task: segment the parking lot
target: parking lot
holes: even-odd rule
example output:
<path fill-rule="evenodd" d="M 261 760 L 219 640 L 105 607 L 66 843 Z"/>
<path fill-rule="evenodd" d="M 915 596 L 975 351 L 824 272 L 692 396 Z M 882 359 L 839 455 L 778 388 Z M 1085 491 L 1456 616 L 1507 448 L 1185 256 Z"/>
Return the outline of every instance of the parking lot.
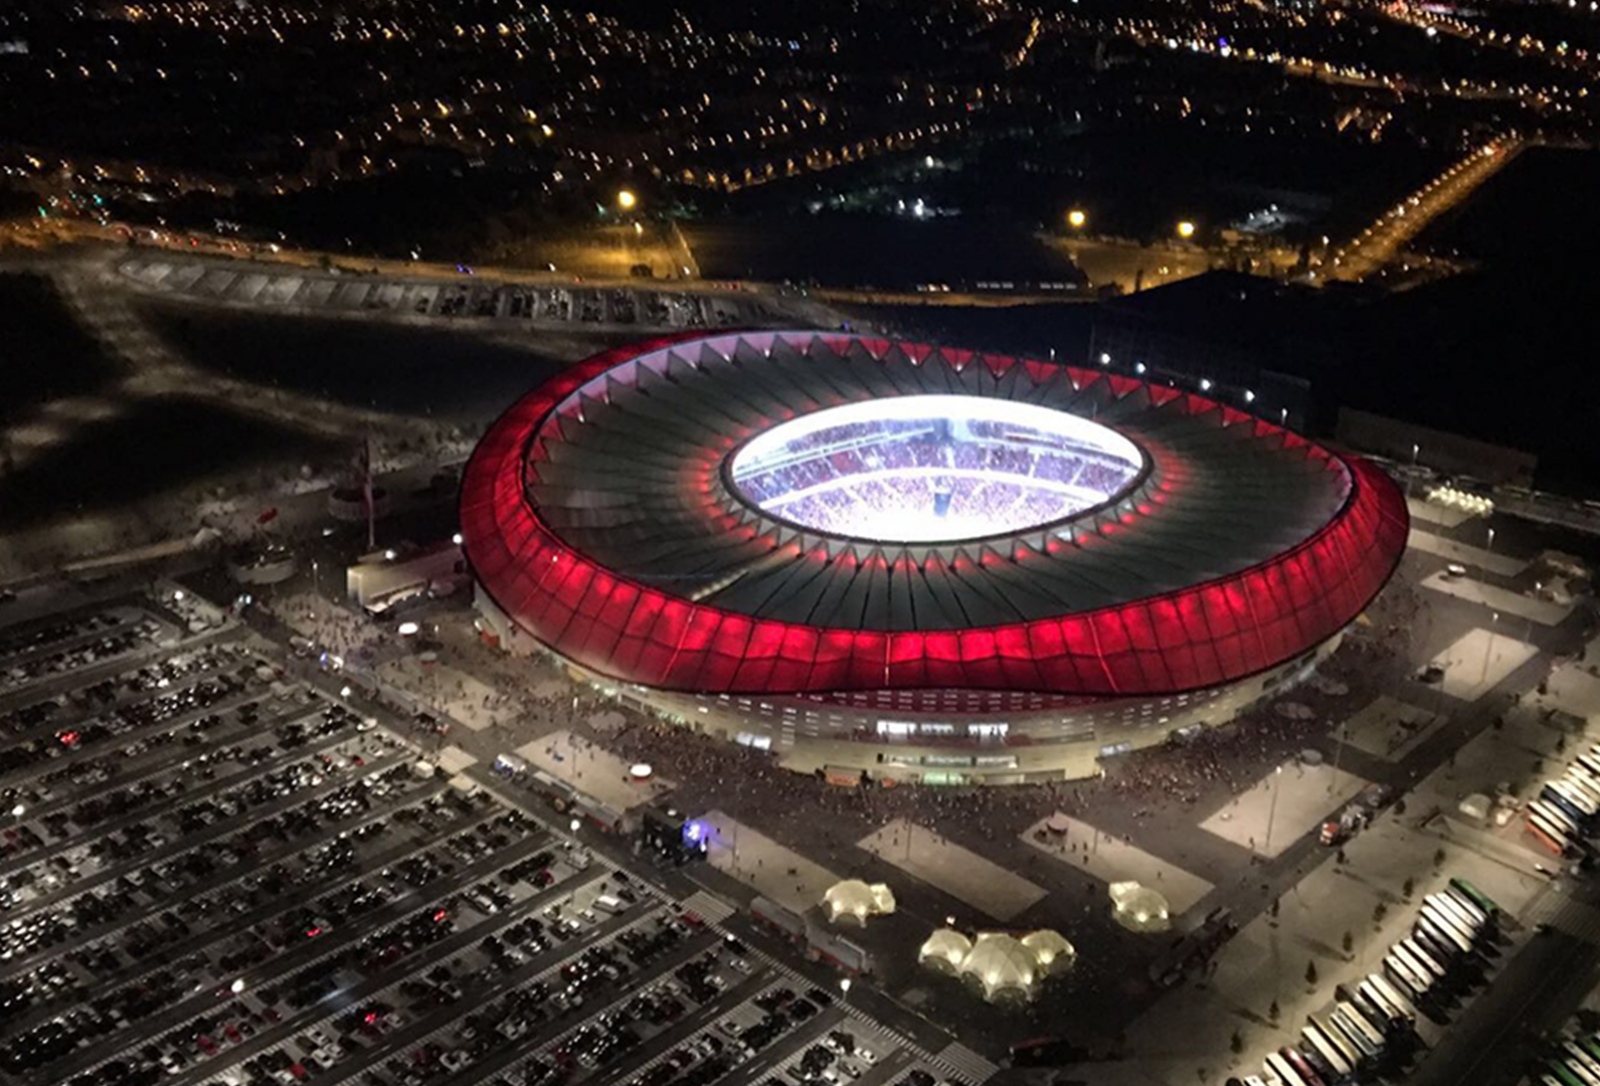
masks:
<path fill-rule="evenodd" d="M 630 872 L 472 778 L 439 770 L 380 721 L 299 679 L 275 646 L 234 624 L 188 633 L 168 594 L 0 627 L 0 667 L 24 666 L 26 680 L 0 695 L 0 1080 L 21 1084 L 243 1086 L 308 1082 L 392 1086 L 430 1084 L 705 1086 L 722 1081 L 780 1086 L 936 1086 L 951 1070 L 806 977 L 715 925 L 716 908 L 685 909 L 647 869 Z"/>
<path fill-rule="evenodd" d="M 212 302 L 310 312 L 355 313 L 458 320 L 472 318 L 498 325 L 571 325 L 618 329 L 649 327 L 665 330 L 770 324 L 783 319 L 762 298 L 734 294 L 651 290 L 643 283 L 636 288 L 514 284 L 475 279 L 465 272 L 459 281 L 401 280 L 177 257 L 154 253 L 127 258 L 118 266 L 123 276 L 142 287 Z"/>

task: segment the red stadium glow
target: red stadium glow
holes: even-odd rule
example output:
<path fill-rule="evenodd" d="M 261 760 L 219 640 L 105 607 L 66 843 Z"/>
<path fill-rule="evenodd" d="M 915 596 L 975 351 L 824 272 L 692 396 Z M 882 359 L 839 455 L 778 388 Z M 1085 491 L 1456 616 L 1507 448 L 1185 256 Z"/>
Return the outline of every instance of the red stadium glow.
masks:
<path fill-rule="evenodd" d="M 1106 372 L 1039 361 L 829 333 L 786 332 L 671 336 L 596 355 L 523 397 L 488 430 L 467 467 L 461 501 L 463 545 L 484 593 L 521 628 L 561 656 L 604 676 L 669 692 L 817 695 L 864 691 L 953 690 L 1027 692 L 1090 700 L 1175 694 L 1228 683 L 1296 659 L 1341 632 L 1385 585 L 1404 549 L 1409 521 L 1401 493 L 1376 467 L 1204 397 Z M 921 531 L 893 543 L 819 531 L 772 516 L 729 485 L 728 460 L 751 440 L 796 417 L 888 396 L 950 394 L 1039 405 L 1108 427 L 1146 460 L 1141 474 L 1066 518 L 947 541 Z"/>

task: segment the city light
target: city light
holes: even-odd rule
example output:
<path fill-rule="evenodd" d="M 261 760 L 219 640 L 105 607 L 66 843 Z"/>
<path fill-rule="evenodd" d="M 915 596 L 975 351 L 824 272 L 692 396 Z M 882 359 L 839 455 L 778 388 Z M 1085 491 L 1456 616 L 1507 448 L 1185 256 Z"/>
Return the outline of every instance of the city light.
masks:
<path fill-rule="evenodd" d="M 1187 220 L 1180 220 L 1176 226 L 1176 232 L 1179 238 L 1187 240 L 1192 238 L 1196 232 L 1196 225 L 1193 221 Z"/>
<path fill-rule="evenodd" d="M 618 208 L 623 211 L 632 211 L 637 205 L 638 199 L 635 193 L 628 189 L 622 189 L 617 193 L 616 200 Z"/>
<path fill-rule="evenodd" d="M 1087 213 L 1081 209 L 1074 208 L 1067 213 L 1067 220 L 1070 226 L 1075 229 L 1081 229 L 1086 225 L 1087 219 Z"/>

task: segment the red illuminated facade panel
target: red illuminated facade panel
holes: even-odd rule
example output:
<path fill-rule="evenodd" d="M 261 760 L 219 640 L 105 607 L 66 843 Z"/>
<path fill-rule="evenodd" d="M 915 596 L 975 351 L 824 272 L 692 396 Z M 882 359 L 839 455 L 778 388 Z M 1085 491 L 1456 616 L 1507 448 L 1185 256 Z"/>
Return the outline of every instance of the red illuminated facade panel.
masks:
<path fill-rule="evenodd" d="M 1114 397 L 1147 396 L 1153 410 L 1219 414 L 1218 425 L 1249 427 L 1283 457 L 1318 459 L 1348 475 L 1348 488 L 1332 517 L 1277 554 L 1226 575 L 1096 608 L 1001 624 L 948 629 L 872 629 L 808 624 L 741 613 L 624 576 L 568 545 L 529 496 L 529 471 L 536 471 L 554 414 L 580 388 L 639 357 L 705 337 L 688 335 L 644 342 L 588 359 L 522 399 L 494 424 L 475 451 L 464 478 L 460 513 L 466 552 L 483 589 L 503 611 L 542 643 L 584 667 L 628 683 L 696 693 L 822 694 L 862 691 L 947 689 L 1017 691 L 1088 697 L 1127 697 L 1174 694 L 1238 680 L 1294 659 L 1347 627 L 1385 585 L 1405 546 L 1409 524 L 1403 498 L 1391 480 L 1364 459 L 1337 456 L 1294 435 L 1196 396 L 1098 372 L 1072 370 L 1076 382 L 1107 381 Z M 763 350 L 781 335 L 792 345 L 845 357 L 852 347 L 921 364 L 935 348 L 830 335 L 773 333 L 741 338 Z M 1171 510 L 1158 486 L 1123 520 L 1104 518 L 1069 543 L 1051 540 L 1048 560 L 1072 561 L 1062 548 L 1119 546 L 1119 532 L 1135 533 L 1146 518 L 1161 518 Z M 943 360 L 983 364 L 998 379 L 1021 366 L 1017 381 L 1040 385 L 1066 369 L 1049 363 L 943 350 Z M 881 576 L 922 576 L 918 562 L 951 563 L 945 554 L 901 555 Z M 1165 465 L 1164 480 L 1193 487 L 1181 458 Z M 1007 545 L 992 552 L 1027 569 L 1030 552 Z M 707 517 L 727 517 L 707 499 Z"/>

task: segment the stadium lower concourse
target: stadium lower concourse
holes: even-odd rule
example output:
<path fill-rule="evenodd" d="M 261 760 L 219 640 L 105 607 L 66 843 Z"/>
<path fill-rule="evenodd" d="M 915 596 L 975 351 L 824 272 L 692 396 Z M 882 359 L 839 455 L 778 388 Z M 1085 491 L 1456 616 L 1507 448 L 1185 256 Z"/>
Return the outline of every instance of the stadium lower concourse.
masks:
<path fill-rule="evenodd" d="M 1225 723 L 1264 695 L 1300 680 L 1326 656 L 1394 572 L 1408 536 L 1405 500 L 1377 467 L 1202 395 L 1097 369 L 834 333 L 784 332 L 678 336 L 605 352 L 573 367 L 517 402 L 485 434 L 465 473 L 461 512 L 464 546 L 476 576 L 480 633 L 514 653 L 552 653 L 583 679 L 689 726 L 776 753 L 792 769 L 922 780 L 1003 782 L 1092 776 L 1101 757 L 1160 742 L 1175 731 Z"/>

